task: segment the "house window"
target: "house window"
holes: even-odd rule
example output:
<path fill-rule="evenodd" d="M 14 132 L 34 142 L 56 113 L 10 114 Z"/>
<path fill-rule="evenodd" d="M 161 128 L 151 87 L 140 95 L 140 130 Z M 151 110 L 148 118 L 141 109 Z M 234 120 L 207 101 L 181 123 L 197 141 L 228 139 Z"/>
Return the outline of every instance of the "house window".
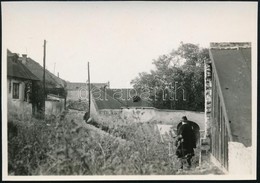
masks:
<path fill-rule="evenodd" d="M 13 83 L 13 98 L 15 99 L 19 99 L 19 83 Z"/>

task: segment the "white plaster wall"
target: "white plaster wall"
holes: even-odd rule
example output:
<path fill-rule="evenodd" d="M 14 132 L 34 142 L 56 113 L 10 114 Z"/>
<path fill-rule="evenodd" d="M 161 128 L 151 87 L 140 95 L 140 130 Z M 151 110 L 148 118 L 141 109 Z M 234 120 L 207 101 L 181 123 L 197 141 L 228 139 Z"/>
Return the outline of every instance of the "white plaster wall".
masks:
<path fill-rule="evenodd" d="M 130 109 L 124 108 L 126 109 L 122 109 L 122 117 L 125 121 L 132 122 L 143 122 L 141 123 L 153 121 L 153 119 L 155 116 L 155 110 L 153 109 L 148 108 L 144 109 L 138 108 L 128 108 Z"/>
<path fill-rule="evenodd" d="M 183 116 L 185 116 L 190 120 L 195 122 L 199 125 L 201 130 L 204 130 L 205 126 L 205 117 L 204 112 L 198 112 L 179 110 L 155 110 L 155 115 L 153 119 L 154 121 L 161 122 L 165 124 L 171 124 L 175 127 L 176 127 L 178 123 L 179 123 Z"/>
<path fill-rule="evenodd" d="M 8 101 L 8 115 L 12 116 L 13 115 L 19 115 L 17 116 L 21 119 L 26 119 L 31 117 L 32 115 L 32 104 L 25 101 L 24 100 L 24 93 L 25 85 L 23 81 L 12 79 L 8 79 L 7 85 Z M 19 99 L 13 99 L 13 83 L 20 83 L 19 88 Z M 9 94 L 9 85 L 11 82 L 11 91 Z"/>
<path fill-rule="evenodd" d="M 252 173 L 252 147 L 248 147 L 246 148 L 242 143 L 236 142 L 229 142 L 228 145 L 228 152 L 229 170 L 228 170 L 230 174 L 245 175 L 251 175 Z"/>
<path fill-rule="evenodd" d="M 61 113 L 62 111 L 63 113 L 64 107 L 64 99 L 60 99 L 60 101 L 45 101 L 45 109 L 46 115 L 57 115 Z"/>
<path fill-rule="evenodd" d="M 91 117 L 100 122 L 100 123 L 104 121 L 109 122 L 120 122 L 125 123 L 134 122 L 139 122 L 143 123 L 148 122 L 159 123 L 173 125 L 173 127 L 177 127 L 178 124 L 183 116 L 187 116 L 188 118 L 189 119 L 195 122 L 199 125 L 201 130 L 204 130 L 205 124 L 203 123 L 205 123 L 204 119 L 205 117 L 204 113 L 201 113 L 189 111 L 169 111 L 159 110 L 152 108 L 143 108 L 145 109 L 140 108 L 120 109 L 108 109 L 96 110 L 94 103 L 92 101 L 91 108 Z"/>

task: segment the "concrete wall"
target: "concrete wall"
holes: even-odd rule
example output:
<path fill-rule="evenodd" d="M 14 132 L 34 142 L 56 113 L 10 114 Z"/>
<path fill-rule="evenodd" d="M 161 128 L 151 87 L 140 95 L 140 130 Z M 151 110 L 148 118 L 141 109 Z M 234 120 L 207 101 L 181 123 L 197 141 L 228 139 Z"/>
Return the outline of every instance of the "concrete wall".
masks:
<path fill-rule="evenodd" d="M 173 124 L 175 128 L 180 121 L 182 117 L 182 116 L 186 116 L 188 119 L 189 120 L 196 122 L 200 127 L 201 130 L 204 130 L 205 126 L 205 117 L 204 112 L 199 112 L 180 110 L 163 110 L 155 109 L 155 115 L 153 119 L 154 121 L 161 122 L 165 124 Z"/>
<path fill-rule="evenodd" d="M 142 123 L 149 122 L 167 124 L 174 125 L 172 126 L 177 127 L 177 125 L 180 121 L 182 117 L 183 116 L 187 116 L 188 119 L 195 122 L 199 125 L 201 130 L 204 130 L 205 126 L 204 118 L 205 116 L 203 112 L 184 111 L 180 110 L 161 110 L 153 108 L 134 108 L 112 109 L 107 109 L 97 110 L 96 106 L 94 102 L 92 102 L 91 105 L 91 117 L 97 121 L 101 123 L 104 122 L 116 122 L 129 123 L 134 122 L 132 123 L 140 122 Z"/>
<path fill-rule="evenodd" d="M 24 101 L 24 96 L 25 84 L 23 81 L 15 79 L 8 79 L 7 84 L 7 88 L 5 88 L 9 91 L 7 91 L 8 95 L 8 115 L 10 116 L 14 115 L 18 116 L 18 118 L 22 119 L 26 119 L 31 117 L 32 115 L 32 104 L 26 101 Z M 13 96 L 13 83 L 19 83 L 19 97 L 18 99 L 14 99 Z"/>
<path fill-rule="evenodd" d="M 252 170 L 253 170 L 252 164 L 253 166 L 252 157 L 252 147 L 245 147 L 242 143 L 236 142 L 228 142 L 228 170 L 226 170 L 216 158 L 211 154 L 211 162 L 215 164 L 218 167 L 223 170 L 226 174 L 240 176 L 244 177 L 252 175 L 253 174 Z"/>
<path fill-rule="evenodd" d="M 229 166 L 229 170 L 228 170 L 230 174 L 244 175 L 248 175 L 252 174 L 252 147 L 248 147 L 246 148 L 242 143 L 234 142 L 229 142 L 228 145 L 229 151 L 228 156 Z"/>
<path fill-rule="evenodd" d="M 64 107 L 64 101 L 65 103 L 64 99 L 60 99 L 59 101 L 57 100 L 49 100 L 45 101 L 45 109 L 46 115 L 57 115 L 61 113 L 62 111 L 63 113 Z"/>
<path fill-rule="evenodd" d="M 143 123 L 146 122 L 150 122 L 154 121 L 153 118 L 155 117 L 155 113 L 156 111 L 152 108 L 128 108 L 130 109 L 124 108 L 126 109 L 122 109 L 122 118 L 127 122 L 139 122 Z"/>

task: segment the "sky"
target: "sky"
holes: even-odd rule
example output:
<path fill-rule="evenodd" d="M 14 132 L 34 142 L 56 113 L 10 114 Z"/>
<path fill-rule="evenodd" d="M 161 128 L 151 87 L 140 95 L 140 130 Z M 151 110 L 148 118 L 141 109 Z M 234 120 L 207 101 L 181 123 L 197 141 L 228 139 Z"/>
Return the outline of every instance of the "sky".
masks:
<path fill-rule="evenodd" d="M 86 82 L 88 76 L 86 63 L 90 63 L 91 82 L 110 82 L 110 88 L 131 88 L 130 82 L 141 72 L 148 72 L 154 68 L 152 61 L 161 55 L 170 53 L 172 49 L 176 49 L 181 42 L 198 44 L 202 47 L 208 47 L 210 42 L 256 42 L 257 31 L 257 2 L 171 2 L 166 2 L 6 2 L 2 3 L 2 50 L 5 54 L 7 48 L 13 52 L 27 55 L 42 65 L 43 61 L 43 43 L 46 39 L 46 63 L 47 69 L 64 79 L 71 82 Z"/>

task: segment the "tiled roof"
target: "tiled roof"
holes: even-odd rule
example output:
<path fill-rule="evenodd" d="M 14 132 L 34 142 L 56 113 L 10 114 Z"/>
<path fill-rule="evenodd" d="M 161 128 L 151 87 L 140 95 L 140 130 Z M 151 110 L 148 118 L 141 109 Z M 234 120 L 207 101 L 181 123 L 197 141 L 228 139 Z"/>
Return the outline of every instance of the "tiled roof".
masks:
<path fill-rule="evenodd" d="M 15 53 L 12 53 L 8 48 L 7 50 L 7 57 L 14 56 L 18 57 L 19 56 Z"/>
<path fill-rule="evenodd" d="M 101 89 L 103 90 L 92 90 L 92 94 L 97 105 L 98 109 L 117 109 L 131 107 L 152 107 L 152 104 L 149 102 L 145 100 L 141 100 L 137 102 L 133 102 L 133 96 L 135 96 L 134 90 L 130 89 L 105 89 L 107 90 Z M 140 95 L 140 91 L 139 93 L 136 95 Z"/>
<path fill-rule="evenodd" d="M 46 69 L 45 76 L 46 87 L 49 88 L 64 88 L 66 84 L 66 82 L 60 78 L 59 78 L 50 72 Z M 26 63 L 24 65 L 35 75 L 42 81 L 43 81 L 43 72 L 44 70 L 42 66 L 37 62 L 30 58 L 27 58 Z"/>
<path fill-rule="evenodd" d="M 108 94 L 109 95 L 120 102 L 121 103 L 126 107 L 151 107 L 153 106 L 149 101 L 145 100 L 141 100 L 137 102 L 133 102 L 133 97 L 136 96 L 140 96 L 141 94 L 141 92 L 130 88 L 126 89 L 106 89 L 106 91 Z"/>
<path fill-rule="evenodd" d="M 7 76 L 31 80 L 39 80 L 32 72 L 19 61 L 18 60 L 18 55 L 11 52 L 12 51 L 7 50 Z"/>
<path fill-rule="evenodd" d="M 231 132 L 234 138 L 241 142 L 245 145 L 250 145 L 252 132 L 251 131 L 252 126 L 251 107 L 251 48 L 241 48 L 237 49 L 210 49 L 210 53 L 213 65 L 216 70 L 220 84 L 221 90 L 222 91 L 228 117 L 230 121 Z"/>
<path fill-rule="evenodd" d="M 109 95 L 105 95 L 104 91 L 100 90 L 92 90 L 92 97 L 93 97 L 98 109 L 119 109 L 123 107 L 124 107 L 124 105 L 113 98 Z"/>

